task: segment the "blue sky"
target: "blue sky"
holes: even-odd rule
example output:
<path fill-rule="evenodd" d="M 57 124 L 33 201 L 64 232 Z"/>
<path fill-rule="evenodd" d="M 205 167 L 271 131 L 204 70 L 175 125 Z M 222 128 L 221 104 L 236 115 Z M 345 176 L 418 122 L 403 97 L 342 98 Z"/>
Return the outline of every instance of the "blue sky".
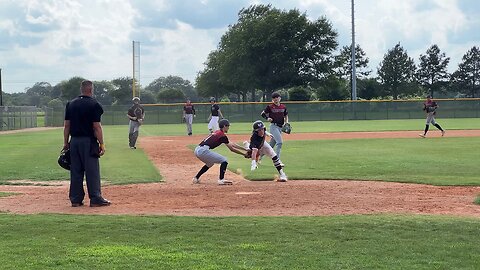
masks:
<path fill-rule="evenodd" d="M 313 20 L 325 15 L 338 32 L 340 46 L 350 45 L 351 39 L 350 0 L 282 0 L 274 1 L 252 0 L 0 0 L 0 66 L 2 70 L 3 92 L 21 92 L 37 82 L 45 81 L 54 84 L 77 75 L 92 80 L 108 80 L 125 76 L 132 76 L 132 40 L 140 41 L 140 83 L 145 86 L 158 77 L 172 75 L 180 76 L 193 82 L 198 71 L 202 70 L 208 54 L 217 47 L 220 38 L 232 23 L 236 23 L 239 10 L 252 4 L 272 4 L 275 8 L 288 9 L 296 8 Z M 375 71 L 386 52 L 400 42 L 417 64 L 420 54 L 424 54 L 432 44 L 437 44 L 451 59 L 449 71 L 455 71 L 464 54 L 474 46 L 480 46 L 480 2 L 472 0 L 355 0 L 356 41 L 366 52 L 370 60 L 370 68 Z"/>

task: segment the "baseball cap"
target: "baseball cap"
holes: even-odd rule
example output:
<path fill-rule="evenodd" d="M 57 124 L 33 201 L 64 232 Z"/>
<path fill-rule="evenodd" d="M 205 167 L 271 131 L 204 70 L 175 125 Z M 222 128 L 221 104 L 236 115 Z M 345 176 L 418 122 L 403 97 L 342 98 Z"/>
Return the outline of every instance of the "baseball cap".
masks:
<path fill-rule="evenodd" d="M 140 98 L 138 97 L 133 97 L 132 100 L 133 101 L 137 100 L 140 101 Z"/>
<path fill-rule="evenodd" d="M 274 92 L 274 94 L 273 92 L 271 96 L 273 100 L 274 97 L 275 98 L 280 97 L 280 94 L 276 92 Z"/>

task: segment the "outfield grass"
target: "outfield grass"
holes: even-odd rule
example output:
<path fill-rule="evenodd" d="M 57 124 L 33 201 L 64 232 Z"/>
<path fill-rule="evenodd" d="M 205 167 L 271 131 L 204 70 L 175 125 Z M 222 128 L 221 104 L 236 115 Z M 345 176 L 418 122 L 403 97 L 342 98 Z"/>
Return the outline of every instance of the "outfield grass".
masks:
<path fill-rule="evenodd" d="M 480 185 L 480 168 L 478 164 L 478 153 L 472 150 L 472 146 L 480 144 L 480 137 L 456 138 L 443 137 L 424 140 L 415 138 L 397 139 L 361 139 L 339 140 L 299 141 L 286 141 L 282 150 L 282 162 L 286 164 L 285 171 L 290 179 L 340 179 L 371 180 L 420 183 L 438 185 Z M 257 170 L 250 172 L 250 161 L 246 161 L 243 157 L 232 153 L 225 147 L 219 147 L 217 151 L 229 157 L 229 168 L 235 173 L 239 167 L 247 179 L 258 180 L 272 180 L 274 174 L 278 174 L 269 158 L 265 157 Z"/>
<path fill-rule="evenodd" d="M 347 179 L 410 182 L 443 185 L 480 185 L 479 170 L 475 163 L 477 158 L 471 147 L 479 144 L 479 138 L 447 138 L 431 138 L 427 140 L 413 139 L 368 139 L 305 141 L 287 141 L 282 151 L 282 159 L 287 166 L 285 170 L 291 179 Z M 48 131 L 0 135 L 0 180 L 0 185 L 7 180 L 35 180 L 44 181 L 69 179 L 68 172 L 60 168 L 56 163 L 63 139 L 62 129 Z M 162 180 L 159 172 L 141 149 L 133 150 L 128 149 L 128 126 L 104 126 L 105 140 L 107 147 L 107 154 L 101 158 L 101 167 L 102 181 L 114 184 L 156 182 Z M 367 121 L 342 121 L 298 122 L 293 132 L 381 131 L 386 130 L 406 130 L 419 125 L 418 120 L 371 120 Z M 276 171 L 266 159 L 255 173 L 250 173 L 249 162 L 239 156 L 228 154 L 230 159 L 230 169 L 241 168 L 247 178 L 255 180 L 271 180 Z M 180 124 L 174 125 L 143 125 L 140 131 L 141 136 L 175 136 L 184 134 L 185 125 Z M 452 122 L 446 128 L 480 128 L 480 119 L 444 119 Z M 250 134 L 250 124 L 247 123 L 232 124 L 230 134 Z M 207 133 L 206 124 L 197 123 L 195 128 L 202 129 Z M 228 152 L 225 147 L 218 147 L 219 151 L 223 153 Z"/>
<path fill-rule="evenodd" d="M 316 121 L 292 122 L 293 133 L 326 132 L 342 132 L 365 131 L 392 131 L 415 130 L 422 131 L 425 127 L 425 120 L 421 119 L 409 119 L 407 120 L 372 120 L 338 121 Z M 169 136 L 186 135 L 186 129 L 184 124 L 147 125 L 141 127 L 140 134 L 148 136 Z M 480 118 L 458 118 L 456 119 L 438 119 L 438 121 L 446 130 L 471 129 L 480 129 Z M 252 123 L 231 123 L 230 134 L 246 134 L 251 133 L 252 127 Z M 193 134 L 208 134 L 207 123 L 193 123 Z M 120 128 L 120 126 L 113 126 L 114 130 Z"/>
<path fill-rule="evenodd" d="M 0 214 L 0 260 L 4 269 L 276 269 L 477 269 L 480 264 L 480 246 L 477 241 L 480 234 L 480 220 L 476 219 L 424 216 L 393 216 L 389 215 L 369 216 L 295 217 L 225 217 L 219 218 L 197 217 L 159 217 L 36 215 L 20 215 Z"/>
<path fill-rule="evenodd" d="M 69 180 L 69 172 L 58 166 L 57 162 L 58 156 L 63 145 L 63 129 L 52 130 L 37 132 L 30 132 L 0 135 L 0 175 L 0 184 L 4 184 L 6 180 L 37 180 L 41 181 L 60 180 Z M 144 152 L 140 148 L 134 151 L 128 148 L 128 127 L 123 126 L 123 130 L 117 127 L 110 131 L 109 127 L 105 127 L 105 138 L 107 150 L 107 154 L 100 159 L 102 182 L 115 184 L 157 182 L 161 180 L 161 176 L 156 168 L 148 159 Z"/>

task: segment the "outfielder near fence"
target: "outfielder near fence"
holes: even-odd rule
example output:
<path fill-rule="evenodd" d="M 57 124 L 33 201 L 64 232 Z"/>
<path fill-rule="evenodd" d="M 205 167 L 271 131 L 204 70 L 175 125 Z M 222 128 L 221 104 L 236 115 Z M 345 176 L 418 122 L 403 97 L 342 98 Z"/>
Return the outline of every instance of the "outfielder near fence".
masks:
<path fill-rule="evenodd" d="M 422 109 L 424 100 L 398 100 L 396 101 L 321 101 L 299 102 L 282 102 L 288 105 L 290 122 L 307 121 L 355 120 L 412 119 L 424 119 L 425 115 Z M 222 102 L 221 106 L 223 115 L 232 122 L 253 122 L 259 119 L 262 111 L 269 102 L 246 102 L 238 103 Z M 480 118 L 480 99 L 437 99 L 442 103 L 441 118 Z M 174 104 L 143 104 L 145 111 L 148 116 L 148 124 L 174 124 L 182 122 L 178 115 L 182 115 L 184 103 Z M 105 111 L 102 121 L 103 125 L 124 125 L 128 123 L 125 119 L 125 112 L 129 106 L 103 106 Z M 54 109 L 47 108 L 45 122 L 46 126 L 62 126 L 64 113 L 62 108 Z M 206 122 L 210 112 L 211 103 L 194 103 L 198 122 Z"/>

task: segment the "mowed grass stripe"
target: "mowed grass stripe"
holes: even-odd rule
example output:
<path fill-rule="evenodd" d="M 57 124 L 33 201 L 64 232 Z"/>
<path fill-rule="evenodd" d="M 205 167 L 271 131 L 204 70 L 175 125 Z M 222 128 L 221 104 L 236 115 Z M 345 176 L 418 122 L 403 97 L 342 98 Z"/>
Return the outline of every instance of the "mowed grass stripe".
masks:
<path fill-rule="evenodd" d="M 0 214 L 0 229 L 2 233 L 0 240 L 0 260 L 4 269 L 222 269 L 476 269 L 480 262 L 480 247 L 477 242 L 480 231 L 480 219 L 473 219 L 427 216 L 370 216 L 294 217 L 227 217 L 223 218 L 187 217 L 74 216 L 66 215 L 20 215 Z"/>

